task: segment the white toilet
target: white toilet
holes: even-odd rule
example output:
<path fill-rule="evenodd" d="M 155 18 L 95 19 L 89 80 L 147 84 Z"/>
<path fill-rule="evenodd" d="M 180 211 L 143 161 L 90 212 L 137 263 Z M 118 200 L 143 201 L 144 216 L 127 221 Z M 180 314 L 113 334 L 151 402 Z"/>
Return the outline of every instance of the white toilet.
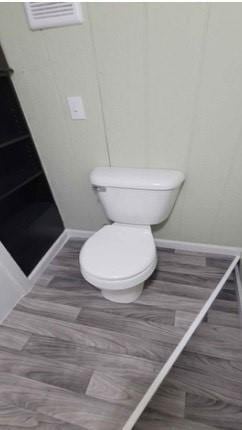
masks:
<path fill-rule="evenodd" d="M 153 272 L 157 263 L 156 249 L 150 225 L 160 223 L 168 217 L 172 209 L 184 178 L 183 173 L 175 170 L 159 169 L 118 168 L 113 167 L 98 167 L 91 172 L 90 179 L 98 194 L 107 217 L 115 223 L 103 227 L 86 241 L 80 252 L 80 265 L 82 275 L 88 282 L 101 289 L 102 295 L 110 301 L 121 303 L 129 303 L 135 301 L 142 293 L 144 282 Z"/>

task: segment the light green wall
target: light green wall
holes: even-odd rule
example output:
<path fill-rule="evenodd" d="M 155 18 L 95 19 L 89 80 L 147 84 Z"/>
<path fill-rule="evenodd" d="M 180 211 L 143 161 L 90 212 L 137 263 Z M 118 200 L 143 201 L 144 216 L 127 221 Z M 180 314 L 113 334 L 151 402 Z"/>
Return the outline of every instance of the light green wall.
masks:
<path fill-rule="evenodd" d="M 0 38 L 10 64 L 15 69 L 14 82 L 66 226 L 70 228 L 96 229 L 104 223 L 105 219 L 88 182 L 88 173 L 94 166 L 111 164 L 115 166 L 155 167 L 176 168 L 185 171 L 187 179 L 171 216 L 165 225 L 154 228 L 156 236 L 171 239 L 242 246 L 242 4 L 217 3 L 145 3 L 91 3 L 83 5 L 85 21 L 82 25 L 35 32 L 28 30 L 22 3 L 0 3 Z M 65 98 L 69 95 L 82 95 L 88 119 L 84 121 L 71 121 Z"/>

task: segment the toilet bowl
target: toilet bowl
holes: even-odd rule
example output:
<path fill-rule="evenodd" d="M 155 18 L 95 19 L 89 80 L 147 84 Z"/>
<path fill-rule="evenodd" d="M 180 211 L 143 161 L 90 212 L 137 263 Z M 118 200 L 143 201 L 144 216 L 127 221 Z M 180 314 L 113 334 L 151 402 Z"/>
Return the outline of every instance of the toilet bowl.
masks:
<path fill-rule="evenodd" d="M 157 261 L 155 245 L 150 226 L 164 221 L 170 214 L 174 205 L 184 178 L 183 173 L 177 170 L 161 169 L 146 169 L 107 167 L 98 167 L 91 172 L 90 181 L 95 190 L 104 209 L 108 219 L 115 222 L 102 228 L 87 240 L 80 252 L 80 266 L 83 277 L 89 282 L 101 290 L 102 294 L 106 299 L 120 303 L 129 303 L 137 300 L 143 290 L 144 282 L 154 271 Z"/>
<path fill-rule="evenodd" d="M 150 226 L 142 226 L 115 223 L 104 227 L 92 236 L 84 245 L 80 253 L 80 265 L 82 269 L 82 274 L 85 279 L 93 285 L 100 289 L 103 296 L 112 301 L 120 303 L 129 303 L 135 301 L 139 297 L 142 292 L 145 280 L 151 275 L 155 268 L 157 263 L 156 249 Z"/>

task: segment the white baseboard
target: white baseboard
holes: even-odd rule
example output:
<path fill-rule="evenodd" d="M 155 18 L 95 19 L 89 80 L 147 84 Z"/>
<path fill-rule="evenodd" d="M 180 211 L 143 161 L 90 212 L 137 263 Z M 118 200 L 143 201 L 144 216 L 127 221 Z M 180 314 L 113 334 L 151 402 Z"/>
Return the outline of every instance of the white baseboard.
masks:
<path fill-rule="evenodd" d="M 62 248 L 66 242 L 69 238 L 69 237 L 66 230 L 65 229 L 62 233 L 54 243 L 49 249 L 32 271 L 28 277 L 32 282 L 34 284 L 39 278 L 46 269 L 51 261 L 57 254 Z"/>
<path fill-rule="evenodd" d="M 242 248 L 238 247 L 224 246 L 220 245 L 208 244 L 192 242 L 178 241 L 170 240 L 155 238 L 155 242 L 158 247 L 165 248 L 181 250 L 193 252 L 200 252 L 218 254 L 222 254 L 234 256 L 242 255 Z M 66 229 L 67 234 L 69 239 L 74 238 L 87 239 L 96 232 L 94 231 L 86 230 L 70 229 Z"/>
<path fill-rule="evenodd" d="M 158 247 L 160 247 L 181 250 L 185 251 L 198 252 L 229 255 L 233 256 L 237 256 L 242 254 L 242 248 L 238 247 L 225 246 L 219 245 L 190 242 L 177 241 L 171 240 L 159 239 L 155 238 L 155 242 Z"/>
<path fill-rule="evenodd" d="M 74 238 L 87 239 L 95 233 L 95 231 L 87 230 L 70 229 L 66 228 L 65 231 L 68 237 L 68 239 Z"/>
<path fill-rule="evenodd" d="M 51 261 L 57 254 L 68 240 L 72 238 L 88 239 L 92 235 L 96 232 L 94 231 L 87 230 L 69 229 L 65 229 L 56 241 L 46 253 L 30 274 L 28 277 L 32 284 L 35 283 L 47 267 Z M 242 248 L 198 243 L 158 239 L 155 238 L 155 242 L 158 247 L 165 248 L 176 249 L 185 251 L 196 252 L 202 252 L 218 254 L 224 254 L 234 256 L 240 256 L 242 253 Z"/>

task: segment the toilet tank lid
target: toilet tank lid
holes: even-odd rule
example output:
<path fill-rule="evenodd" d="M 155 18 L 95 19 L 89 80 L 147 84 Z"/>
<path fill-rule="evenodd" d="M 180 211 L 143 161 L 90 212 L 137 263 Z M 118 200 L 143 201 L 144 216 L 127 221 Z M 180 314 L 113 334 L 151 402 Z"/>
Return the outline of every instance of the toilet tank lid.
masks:
<path fill-rule="evenodd" d="M 93 186 L 97 186 L 140 189 L 159 190 L 169 190 L 179 188 L 185 178 L 183 173 L 177 170 L 163 169 L 149 169 L 131 168 L 109 167 L 97 167 L 90 173 L 90 180 Z"/>

